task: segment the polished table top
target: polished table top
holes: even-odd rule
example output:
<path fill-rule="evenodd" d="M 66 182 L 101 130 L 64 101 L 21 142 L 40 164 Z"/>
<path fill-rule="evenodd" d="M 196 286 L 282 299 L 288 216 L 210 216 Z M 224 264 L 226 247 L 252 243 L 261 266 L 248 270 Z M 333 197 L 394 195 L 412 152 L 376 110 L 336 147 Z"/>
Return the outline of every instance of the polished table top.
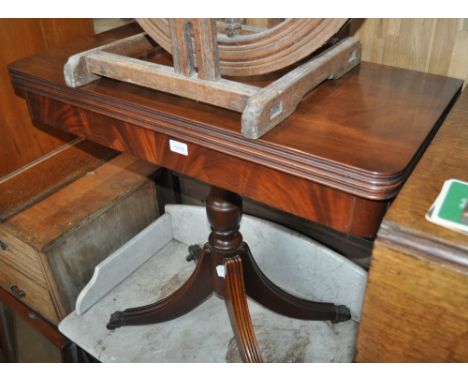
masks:
<path fill-rule="evenodd" d="M 240 134 L 240 114 L 156 91 L 104 78 L 78 89 L 66 88 L 63 77 L 63 66 L 70 55 L 139 32 L 138 26 L 130 25 L 63 48 L 47 52 L 15 62 L 9 68 L 14 87 L 27 99 L 32 117 L 36 124 L 52 126 L 134 155 L 214 185 L 222 187 L 268 205 L 325 225 L 339 231 L 365 237 L 374 237 L 389 201 L 395 196 L 435 132 L 441 120 L 461 88 L 462 81 L 449 78 L 375 64 L 364 63 L 340 79 L 327 81 L 306 96 L 293 115 L 259 140 L 248 140 Z M 188 144 L 188 157 L 169 150 L 169 138 Z"/>
<path fill-rule="evenodd" d="M 440 192 L 445 181 L 452 178 L 468 181 L 468 93 L 465 89 L 450 112 L 440 129 L 383 219 L 374 247 L 365 297 L 362 319 L 360 324 L 356 362 L 468 362 L 468 235 L 437 225 L 425 219 L 425 215 Z"/>
<path fill-rule="evenodd" d="M 424 154 L 415 170 L 404 186 L 385 218 L 379 232 L 379 237 L 407 254 L 422 257 L 427 261 L 442 264 L 442 267 L 451 267 L 468 275 L 468 235 L 442 227 L 425 219 L 425 215 L 439 194 L 445 181 L 449 179 L 458 179 L 462 181 L 468 181 L 468 94 L 465 90 L 461 95 L 429 148 Z"/>

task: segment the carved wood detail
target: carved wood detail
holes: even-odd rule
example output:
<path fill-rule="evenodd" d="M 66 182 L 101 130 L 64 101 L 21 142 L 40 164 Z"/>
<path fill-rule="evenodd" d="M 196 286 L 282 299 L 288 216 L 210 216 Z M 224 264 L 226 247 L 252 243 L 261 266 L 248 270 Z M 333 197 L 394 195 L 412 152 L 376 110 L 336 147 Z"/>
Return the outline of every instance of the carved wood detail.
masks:
<path fill-rule="evenodd" d="M 240 351 L 243 362 L 263 362 L 263 361 L 256 338 L 247 303 L 242 266 L 242 259 L 238 256 L 226 259 L 225 264 L 225 301 L 238 346 Z"/>

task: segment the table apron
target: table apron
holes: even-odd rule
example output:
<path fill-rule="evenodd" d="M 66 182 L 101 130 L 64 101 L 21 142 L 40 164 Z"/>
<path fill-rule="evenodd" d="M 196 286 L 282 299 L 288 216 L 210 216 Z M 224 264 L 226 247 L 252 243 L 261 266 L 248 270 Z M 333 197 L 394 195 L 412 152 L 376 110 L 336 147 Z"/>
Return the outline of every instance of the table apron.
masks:
<path fill-rule="evenodd" d="M 186 142 L 146 128 L 100 114 L 29 92 L 27 98 L 32 119 L 37 126 L 48 126 L 60 129 L 103 145 L 132 155 L 202 181 L 228 190 L 275 208 L 323 225 L 341 232 L 368 238 L 374 238 L 390 200 L 370 200 L 260 164 L 190 142 Z M 170 140 L 180 148 L 170 148 Z"/>

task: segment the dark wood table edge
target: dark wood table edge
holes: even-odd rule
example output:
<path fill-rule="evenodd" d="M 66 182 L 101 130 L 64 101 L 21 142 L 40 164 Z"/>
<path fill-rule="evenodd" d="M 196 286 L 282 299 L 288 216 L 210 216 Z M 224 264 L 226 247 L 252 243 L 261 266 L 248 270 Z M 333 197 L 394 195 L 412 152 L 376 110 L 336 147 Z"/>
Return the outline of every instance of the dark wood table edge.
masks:
<path fill-rule="evenodd" d="M 418 232 L 408 229 L 403 228 L 396 224 L 384 220 L 378 233 L 377 240 L 386 246 L 391 247 L 399 251 L 426 261 L 436 262 L 442 265 L 463 273 L 468 275 L 468 248 L 464 249 L 447 241 L 439 239 L 426 235 L 422 232 Z"/>
<path fill-rule="evenodd" d="M 308 155 L 292 150 L 287 151 L 265 141 L 261 140 L 248 140 L 242 137 L 240 133 L 234 133 L 183 120 L 182 118 L 135 105 L 122 103 L 121 100 L 110 97 L 98 97 L 86 90 L 86 86 L 80 89 L 70 89 L 63 85 L 52 84 L 41 79 L 30 76 L 15 70 L 14 63 L 8 67 L 13 85 L 22 97 L 26 97 L 28 92 L 47 97 L 62 102 L 66 102 L 79 108 L 94 112 L 179 139 L 231 155 L 244 160 L 253 161 L 267 167 L 297 176 L 363 198 L 373 200 L 388 200 L 395 196 L 414 165 L 414 157 L 408 167 L 399 172 L 392 174 L 381 174 L 369 172 Z M 429 137 L 425 140 L 415 156 L 419 157 L 425 149 L 458 96 L 454 96 L 446 107 L 443 115 L 436 124 Z"/>

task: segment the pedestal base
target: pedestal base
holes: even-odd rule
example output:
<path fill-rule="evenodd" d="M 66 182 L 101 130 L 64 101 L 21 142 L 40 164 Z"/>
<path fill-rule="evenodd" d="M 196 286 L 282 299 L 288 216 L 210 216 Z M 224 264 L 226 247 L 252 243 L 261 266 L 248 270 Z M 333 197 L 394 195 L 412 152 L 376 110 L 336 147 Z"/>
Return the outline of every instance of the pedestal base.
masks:
<path fill-rule="evenodd" d="M 337 306 L 331 303 L 312 302 L 293 296 L 274 285 L 260 270 L 252 256 L 247 244 L 242 241 L 242 236 L 239 231 L 239 224 L 241 217 L 242 205 L 241 196 L 213 186 L 207 201 L 207 213 L 212 232 L 202 251 L 201 257 L 193 274 L 176 292 L 154 304 L 113 313 L 107 327 L 113 329 L 127 325 L 143 325 L 171 320 L 191 311 L 214 292 L 224 298 L 233 330 L 243 361 L 248 362 L 263 362 L 254 332 L 246 299 L 247 295 L 269 309 L 288 317 L 311 320 L 326 320 L 337 322 L 349 320 L 351 316 L 349 309 L 343 305 Z"/>

